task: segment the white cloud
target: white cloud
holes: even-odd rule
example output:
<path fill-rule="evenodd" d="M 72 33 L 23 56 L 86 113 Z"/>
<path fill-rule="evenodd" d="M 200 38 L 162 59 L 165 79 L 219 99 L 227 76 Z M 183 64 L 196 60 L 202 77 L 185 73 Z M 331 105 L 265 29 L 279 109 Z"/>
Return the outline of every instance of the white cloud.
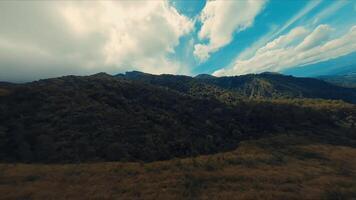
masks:
<path fill-rule="evenodd" d="M 203 40 L 206 39 L 210 42 L 207 44 L 196 44 L 194 48 L 194 54 L 200 61 L 204 61 L 208 59 L 211 53 L 216 51 L 220 48 L 230 43 L 235 32 L 239 32 L 244 30 L 252 25 L 256 16 L 258 15 L 263 8 L 266 2 L 265 0 L 256 0 L 234 1 L 229 1 L 217 0 L 215 1 L 208 1 L 205 6 L 200 16 L 200 19 L 202 23 L 201 29 L 199 33 L 199 38 Z"/>
<path fill-rule="evenodd" d="M 223 69 L 214 72 L 214 75 L 220 76 L 229 75 L 237 75 L 249 73 L 258 73 L 266 71 L 280 71 L 280 70 L 295 66 L 301 66 L 333 59 L 356 51 L 356 26 L 351 27 L 349 31 L 340 37 L 331 39 L 329 38 L 332 34 L 333 30 L 329 25 L 320 25 L 307 34 L 304 34 L 304 38 L 298 42 L 295 42 L 297 37 L 292 37 L 292 35 L 296 36 L 297 29 L 303 30 L 299 27 L 294 29 L 287 34 L 279 37 L 258 50 L 256 54 L 252 58 L 244 60 L 240 59 L 236 60 L 231 68 Z M 282 39 L 284 44 L 295 44 L 293 45 L 273 45 L 275 44 L 279 44 Z"/>
<path fill-rule="evenodd" d="M 27 79 L 60 75 L 71 73 L 84 74 L 105 71 L 114 73 L 130 69 L 140 70 L 152 73 L 189 73 L 188 69 L 182 64 L 169 58 L 169 54 L 174 53 L 174 49 L 179 43 L 179 38 L 193 30 L 193 22 L 185 16 L 181 15 L 166 1 L 88 1 L 51 1 L 47 2 L 0 2 L 0 65 L 0 80 L 11 80 L 16 77 L 24 76 L 24 72 L 29 78 Z M 12 66 L 13 70 L 9 71 L 5 64 Z M 61 67 L 70 63 L 70 67 Z M 56 66 L 62 69 L 52 69 Z M 12 56 L 18 52 L 16 58 Z M 15 75 L 15 71 L 21 76 Z"/>
<path fill-rule="evenodd" d="M 320 25 L 310 34 L 296 47 L 296 51 L 304 51 L 312 48 L 318 46 L 329 39 L 330 36 L 332 31 L 331 27 L 327 25 Z"/>
<path fill-rule="evenodd" d="M 243 52 L 239 54 L 238 58 L 241 59 L 247 59 L 253 56 L 257 50 L 273 39 L 278 36 L 290 27 L 295 23 L 296 23 L 309 13 L 316 7 L 321 3 L 321 0 L 312 0 L 314 1 L 309 1 L 304 7 L 284 24 L 281 27 L 272 29 L 271 31 L 264 36 L 258 40 L 248 48 L 243 51 Z"/>
<path fill-rule="evenodd" d="M 293 29 L 288 33 L 289 34 L 283 35 L 272 41 L 268 43 L 257 51 L 256 54 L 261 54 L 267 51 L 270 51 L 275 49 L 284 48 L 294 44 L 296 42 L 297 42 L 304 37 L 305 37 L 308 32 L 304 27 L 297 27 Z"/>

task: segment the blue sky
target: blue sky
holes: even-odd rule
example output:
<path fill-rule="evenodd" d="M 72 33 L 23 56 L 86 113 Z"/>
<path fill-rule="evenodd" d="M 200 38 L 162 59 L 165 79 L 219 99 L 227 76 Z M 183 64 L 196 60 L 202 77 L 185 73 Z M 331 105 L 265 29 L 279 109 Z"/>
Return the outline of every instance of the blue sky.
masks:
<path fill-rule="evenodd" d="M 113 74 L 134 70 L 157 74 L 164 73 L 194 75 L 205 73 L 220 76 L 228 76 L 271 71 L 300 76 L 314 76 L 339 73 L 356 70 L 356 1 L 348 0 L 224 0 L 209 1 L 200 0 L 159 0 L 155 1 L 0 1 L 0 81 L 27 81 L 70 74 L 84 75 L 102 72 Z"/>
<path fill-rule="evenodd" d="M 238 57 L 245 52 L 248 52 L 248 48 L 254 45 L 260 39 L 266 38 L 256 49 L 288 33 L 297 27 L 304 27 L 311 31 L 322 25 L 326 25 L 333 29 L 329 34 L 330 40 L 340 38 L 349 31 L 352 27 L 356 25 L 356 3 L 353 1 L 337 1 L 333 0 L 315 1 L 299 1 L 271 0 L 265 2 L 264 7 L 257 13 L 251 26 L 244 30 L 233 33 L 233 40 L 228 44 L 223 46 L 218 50 L 210 55 L 209 59 L 203 62 L 199 62 L 193 54 L 186 54 L 180 49 L 186 47 L 186 43 L 189 41 L 189 37 L 182 41 L 181 46 L 177 46 L 177 53 L 184 55 L 184 58 L 193 69 L 193 74 L 206 73 L 211 74 L 222 68 L 230 68 Z M 269 71 L 275 71 L 298 76 L 313 76 L 331 74 L 335 71 L 339 71 L 343 68 L 352 69 L 351 64 L 355 66 L 352 70 L 356 71 L 356 58 L 355 54 L 349 53 L 341 53 L 326 61 L 325 58 L 315 59 L 313 64 L 305 64 L 297 61 L 288 66 L 280 68 L 269 68 Z M 192 18 L 198 19 L 195 30 L 189 36 L 195 40 L 200 40 L 196 36 L 200 32 L 199 16 L 206 5 L 206 1 L 172 1 L 172 5 L 176 7 L 179 12 Z M 249 73 L 256 73 L 263 72 L 258 69 L 258 62 L 255 69 L 251 66 L 252 69 L 247 71 Z M 229 75 L 240 74 L 238 70 L 233 70 Z M 257 52 L 252 50 L 250 56 Z M 235 17 L 239 17 L 238 12 Z M 176 55 L 180 60 L 180 55 Z M 269 33 L 273 35 L 268 37 Z M 327 66 L 330 64 L 334 66 Z"/>

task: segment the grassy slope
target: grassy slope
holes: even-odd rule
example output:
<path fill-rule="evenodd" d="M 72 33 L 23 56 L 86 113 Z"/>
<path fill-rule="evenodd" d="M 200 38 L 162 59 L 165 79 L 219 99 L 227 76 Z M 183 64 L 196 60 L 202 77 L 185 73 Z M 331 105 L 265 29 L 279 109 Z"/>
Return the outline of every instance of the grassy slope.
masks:
<path fill-rule="evenodd" d="M 306 138 L 288 135 L 280 135 L 268 138 L 244 142 L 234 151 L 207 156 L 201 156 L 194 158 L 178 159 L 149 163 L 124 163 L 120 162 L 104 163 L 58 165 L 23 164 L 0 164 L 0 199 L 166 199 L 267 199 L 280 200 L 297 199 L 356 199 L 356 148 L 348 146 L 334 146 Z"/>

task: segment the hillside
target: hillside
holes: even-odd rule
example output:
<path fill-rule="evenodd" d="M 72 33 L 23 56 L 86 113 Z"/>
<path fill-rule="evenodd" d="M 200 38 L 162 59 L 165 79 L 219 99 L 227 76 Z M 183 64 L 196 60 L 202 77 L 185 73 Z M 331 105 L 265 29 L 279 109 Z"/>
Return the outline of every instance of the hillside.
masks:
<path fill-rule="evenodd" d="M 122 77 L 133 80 L 138 80 L 154 84 L 171 88 L 182 92 L 191 93 L 199 88 L 200 91 L 205 91 L 205 93 L 213 92 L 213 96 L 217 96 L 214 93 L 219 90 L 225 93 L 230 93 L 230 96 L 235 96 L 242 98 L 270 98 L 274 99 L 279 98 L 310 98 L 333 99 L 340 99 L 352 103 L 356 103 L 356 89 L 340 87 L 315 78 L 300 78 L 273 73 L 252 74 L 232 77 L 211 77 L 204 75 L 195 77 L 166 75 L 154 75 L 137 72 L 129 72 L 124 75 L 118 75 L 118 77 Z"/>
<path fill-rule="evenodd" d="M 235 112 L 217 101 L 194 98 L 174 91 L 130 81 L 120 80 L 105 74 L 98 74 L 93 76 L 83 77 L 70 76 L 39 81 L 7 88 L 7 94 L 0 97 L 1 143 L 1 160 L 15 161 L 68 162 L 103 160 L 160 160 L 174 157 L 214 152 L 235 147 L 241 136 L 239 124 L 233 116 Z M 231 123 L 230 128 L 222 128 Z M 234 136 L 228 136 L 233 132 Z M 220 116 L 225 116 L 222 120 Z"/>
<path fill-rule="evenodd" d="M 10 162 L 51 162 L 126 161 L 149 161 L 162 160 L 228 151 L 237 147 L 239 142 L 250 139 L 259 138 L 278 133 L 316 136 L 321 135 L 324 141 L 346 145 L 355 145 L 355 105 L 345 103 L 340 101 L 296 99 L 295 100 L 281 99 L 237 100 L 232 104 L 220 98 L 236 94 L 228 90 L 220 89 L 216 86 L 198 82 L 191 77 L 166 75 L 158 76 L 149 75 L 160 81 L 160 85 L 139 80 L 114 77 L 103 73 L 90 76 L 69 76 L 15 85 L 8 84 L 0 97 L 0 160 Z M 186 84 L 178 84 L 177 80 L 181 81 Z M 208 95 L 201 95 L 206 91 Z"/>
<path fill-rule="evenodd" d="M 205 79 L 207 83 L 216 85 L 223 88 L 232 90 L 242 94 L 248 97 L 259 97 L 282 98 L 311 98 L 334 99 L 340 99 L 349 102 L 356 103 L 356 90 L 347 88 L 340 87 L 312 78 L 299 78 L 277 74 L 265 73 L 260 74 L 246 75 L 234 77 L 223 77 L 215 79 Z"/>
<path fill-rule="evenodd" d="M 294 98 L 247 98 L 232 87 L 219 86 L 220 82 L 208 83 L 200 81 L 220 79 L 201 75 L 198 80 L 192 77 L 165 75 L 157 76 L 135 72 L 130 78 L 123 76 L 119 77 L 101 73 L 90 76 L 68 76 L 20 84 L 0 83 L 0 92 L 0 199 L 178 199 L 298 200 L 296 199 L 319 200 L 356 199 L 356 105 L 337 100 Z"/>

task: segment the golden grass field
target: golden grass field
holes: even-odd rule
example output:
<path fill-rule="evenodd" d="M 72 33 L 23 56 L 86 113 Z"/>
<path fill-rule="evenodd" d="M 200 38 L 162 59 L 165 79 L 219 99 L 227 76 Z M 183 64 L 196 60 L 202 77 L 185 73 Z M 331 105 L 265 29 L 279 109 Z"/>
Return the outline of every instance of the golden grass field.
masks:
<path fill-rule="evenodd" d="M 45 200 L 56 199 L 158 199 L 166 200 L 173 199 L 199 199 L 288 200 L 298 200 L 305 199 L 316 200 L 321 199 L 329 200 L 356 199 L 356 148 L 344 146 L 337 146 L 309 141 L 304 137 L 288 136 L 273 136 L 271 138 L 242 142 L 238 148 L 234 151 L 192 158 L 178 159 L 148 163 L 127 163 L 119 162 L 75 164 L 0 164 L 0 199 L 41 199 Z"/>

